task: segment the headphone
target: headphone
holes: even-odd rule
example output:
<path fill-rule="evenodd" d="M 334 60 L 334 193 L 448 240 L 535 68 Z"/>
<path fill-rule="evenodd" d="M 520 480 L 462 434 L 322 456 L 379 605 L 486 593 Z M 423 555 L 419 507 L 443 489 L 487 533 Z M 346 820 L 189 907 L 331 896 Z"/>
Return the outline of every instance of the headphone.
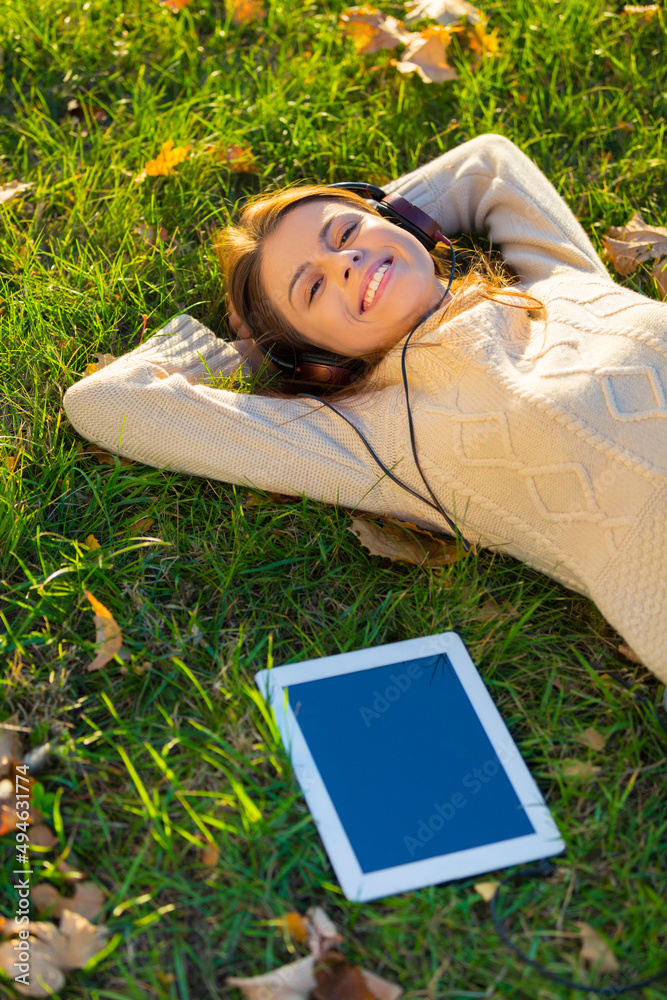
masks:
<path fill-rule="evenodd" d="M 399 195 L 385 192 L 379 187 L 364 182 L 344 181 L 331 184 L 326 186 L 353 192 L 368 200 L 370 205 L 384 218 L 411 233 L 430 253 L 439 242 L 448 245 L 453 254 L 452 243 L 441 231 L 438 223 L 415 205 Z M 296 381 L 342 386 L 350 384 L 359 372 L 360 364 L 358 360 L 315 349 L 296 350 L 292 359 L 276 353 L 271 347 L 258 344 L 265 356 L 284 374 Z M 454 266 L 454 259 L 452 255 L 452 274 Z"/>

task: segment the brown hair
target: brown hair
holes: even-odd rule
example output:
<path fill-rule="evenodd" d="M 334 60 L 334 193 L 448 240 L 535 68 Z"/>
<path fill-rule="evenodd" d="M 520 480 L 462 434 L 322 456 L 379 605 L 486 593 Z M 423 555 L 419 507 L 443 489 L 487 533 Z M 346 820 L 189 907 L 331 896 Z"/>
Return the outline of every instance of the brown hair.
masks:
<path fill-rule="evenodd" d="M 380 214 L 355 192 L 319 185 L 290 187 L 269 195 L 259 195 L 245 206 L 236 226 L 227 227 L 216 234 L 215 249 L 220 269 L 226 280 L 229 304 L 260 346 L 265 345 L 290 358 L 294 352 L 312 349 L 313 345 L 289 323 L 272 304 L 261 282 L 260 271 L 264 243 L 290 211 L 300 205 L 315 199 L 339 200 L 371 214 Z M 451 292 L 467 290 L 468 294 L 455 296 L 447 310 L 447 320 L 470 308 L 483 298 L 494 297 L 510 284 L 507 277 L 480 253 L 476 269 L 452 282 Z M 335 386 L 323 389 L 327 395 L 334 393 L 340 398 L 367 386 L 374 368 L 386 353 L 385 348 L 354 359 L 359 363 L 359 373 L 352 385 L 343 389 Z M 283 395 L 310 388 L 303 380 L 295 383 L 288 379 L 277 389 L 275 379 L 270 388 L 271 395 Z M 440 278 L 448 274 L 443 251 L 437 246 L 432 255 L 436 272 Z M 524 308 L 535 308 L 541 305 L 531 298 Z"/>

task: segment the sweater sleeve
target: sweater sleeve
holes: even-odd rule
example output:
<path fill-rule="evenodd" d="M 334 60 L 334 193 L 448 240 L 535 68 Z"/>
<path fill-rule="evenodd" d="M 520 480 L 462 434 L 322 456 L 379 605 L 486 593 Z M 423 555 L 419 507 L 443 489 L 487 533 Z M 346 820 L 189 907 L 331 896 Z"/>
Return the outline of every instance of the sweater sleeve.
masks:
<path fill-rule="evenodd" d="M 143 345 L 68 388 L 62 404 L 72 425 L 83 437 L 117 454 L 156 467 L 294 495 L 305 493 L 315 499 L 375 511 L 391 507 L 386 486 L 367 460 L 362 442 L 344 420 L 308 400 L 279 399 L 218 389 L 200 383 L 205 372 L 204 361 L 214 375 L 239 368 L 240 357 L 234 349 L 189 316 L 178 317 Z M 349 409 L 345 412 L 367 437 L 371 433 L 360 416 Z M 379 429 L 386 425 L 381 413 L 373 414 L 373 425 Z"/>
<path fill-rule="evenodd" d="M 558 267 L 572 268 L 611 279 L 583 229 L 561 197 L 535 164 L 511 142 L 503 136 L 488 134 L 467 142 L 387 186 L 388 191 L 399 193 L 436 219 L 445 234 L 476 231 L 485 235 L 498 247 L 509 264 L 526 285 L 550 277 Z"/>

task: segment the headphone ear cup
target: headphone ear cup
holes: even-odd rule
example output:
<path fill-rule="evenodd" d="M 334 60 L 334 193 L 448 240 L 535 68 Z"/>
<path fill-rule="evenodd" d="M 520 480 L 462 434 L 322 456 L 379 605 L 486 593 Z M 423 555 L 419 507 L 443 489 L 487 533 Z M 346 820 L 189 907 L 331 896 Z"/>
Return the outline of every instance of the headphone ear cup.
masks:
<path fill-rule="evenodd" d="M 393 207 L 385 202 L 373 203 L 373 205 L 381 216 L 396 225 L 405 230 L 415 237 L 429 252 L 433 251 L 436 245 L 436 241 L 415 224 L 411 222 L 394 209 Z"/>

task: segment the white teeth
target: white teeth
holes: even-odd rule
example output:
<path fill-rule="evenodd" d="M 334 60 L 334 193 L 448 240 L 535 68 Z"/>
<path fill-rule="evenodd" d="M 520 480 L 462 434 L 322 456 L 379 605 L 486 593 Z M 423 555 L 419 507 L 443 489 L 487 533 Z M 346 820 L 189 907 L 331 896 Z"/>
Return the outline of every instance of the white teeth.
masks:
<path fill-rule="evenodd" d="M 369 283 L 363 302 L 363 309 L 366 310 L 370 305 L 374 299 L 376 290 L 378 288 L 384 274 L 391 265 L 388 263 L 384 263 L 378 268 Z"/>

